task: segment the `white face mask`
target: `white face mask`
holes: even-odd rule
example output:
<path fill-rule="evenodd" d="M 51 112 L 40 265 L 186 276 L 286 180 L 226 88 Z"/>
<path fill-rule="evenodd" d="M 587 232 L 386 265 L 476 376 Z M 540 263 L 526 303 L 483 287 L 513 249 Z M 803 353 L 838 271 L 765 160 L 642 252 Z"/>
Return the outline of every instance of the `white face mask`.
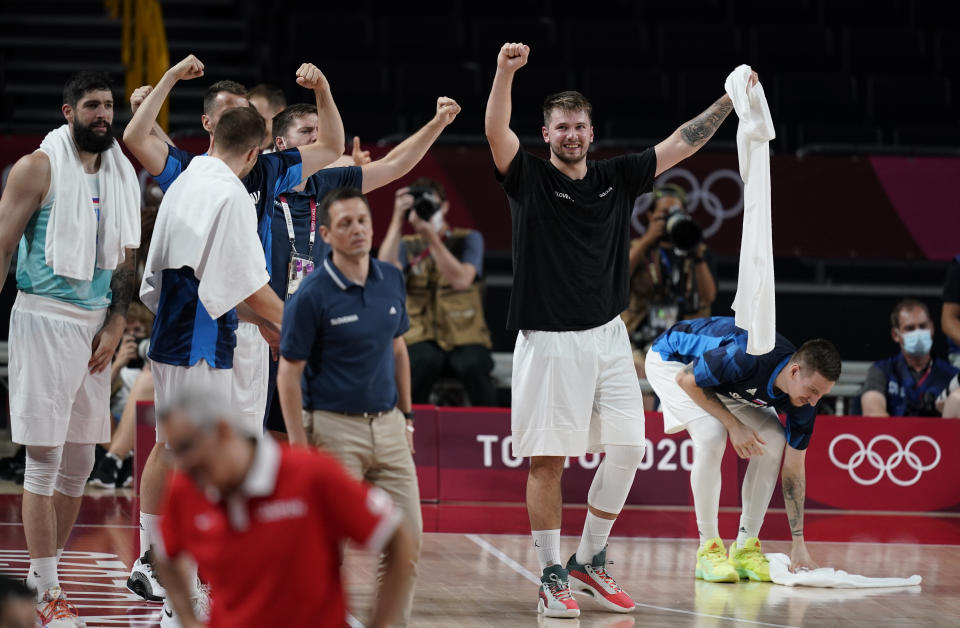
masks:
<path fill-rule="evenodd" d="M 929 353 L 932 346 L 932 334 L 930 330 L 926 329 L 918 329 L 908 332 L 902 333 L 904 351 L 909 355 L 916 357 L 921 357 Z"/>
<path fill-rule="evenodd" d="M 434 213 L 431 217 L 429 222 L 434 230 L 439 233 L 443 228 L 444 223 L 443 210 Z"/>

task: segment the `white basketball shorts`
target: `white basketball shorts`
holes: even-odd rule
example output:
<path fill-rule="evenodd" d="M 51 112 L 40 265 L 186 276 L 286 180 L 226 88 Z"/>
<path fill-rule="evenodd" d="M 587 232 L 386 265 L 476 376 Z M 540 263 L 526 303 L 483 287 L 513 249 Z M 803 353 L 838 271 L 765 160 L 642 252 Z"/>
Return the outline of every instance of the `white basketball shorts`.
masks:
<path fill-rule="evenodd" d="M 237 331 L 237 343 L 233 360 L 234 393 L 233 397 L 238 419 L 248 433 L 260 436 L 263 432 L 263 425 L 266 407 L 268 383 L 269 353 L 269 346 L 256 325 L 240 321 Z"/>
<path fill-rule="evenodd" d="M 220 369 L 211 367 L 204 359 L 191 366 L 182 366 L 166 364 L 154 361 L 151 364 L 154 386 L 157 443 L 166 443 L 166 435 L 160 420 L 160 412 L 176 401 L 178 396 L 187 387 L 207 390 L 223 399 L 232 400 L 234 382 L 232 369 Z M 225 408 L 224 413 L 227 418 L 235 414 L 234 408 Z"/>
<path fill-rule="evenodd" d="M 625 326 L 619 316 L 601 326 L 583 331 L 557 332 L 527 330 L 519 332 L 515 346 L 512 377 L 512 448 L 515 457 L 542 456 L 579 456 L 603 451 L 605 445 L 643 445 L 645 437 L 642 395 L 634 365 L 631 346 Z"/>
<path fill-rule="evenodd" d="M 670 434 L 685 430 L 687 425 L 692 422 L 712 415 L 696 403 L 677 383 L 676 378 L 685 365 L 683 363 L 663 360 L 659 353 L 651 349 L 647 352 L 645 366 L 648 381 L 660 400 L 664 423 L 664 432 Z M 717 396 L 728 410 L 748 425 L 754 425 L 755 421 L 771 420 L 779 421 L 776 410 L 769 407 L 759 407 L 724 396 Z"/>
<path fill-rule="evenodd" d="M 85 444 L 109 442 L 110 438 L 110 366 L 95 375 L 87 367 L 92 354 L 92 341 L 107 317 L 108 309 L 88 310 L 56 299 L 19 292 L 11 312 L 8 341 L 9 359 L 10 407 L 12 440 L 23 445 L 58 446 L 68 442 Z"/>

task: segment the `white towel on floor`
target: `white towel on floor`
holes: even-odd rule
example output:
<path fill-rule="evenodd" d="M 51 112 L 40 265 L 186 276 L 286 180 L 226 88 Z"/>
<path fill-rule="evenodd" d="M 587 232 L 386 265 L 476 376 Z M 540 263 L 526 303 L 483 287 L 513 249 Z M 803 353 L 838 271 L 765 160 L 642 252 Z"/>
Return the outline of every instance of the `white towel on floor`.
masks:
<path fill-rule="evenodd" d="M 55 274 L 72 279 L 88 281 L 92 279 L 94 268 L 113 270 L 125 259 L 125 248 L 138 248 L 140 244 L 140 185 L 135 170 L 120 148 L 116 139 L 111 147 L 102 153 L 98 172 L 100 215 L 99 221 L 92 210 L 91 196 L 80 159 L 68 125 L 64 124 L 46 135 L 39 148 L 49 157 L 51 168 L 51 185 L 54 197 L 45 238 L 45 261 Z"/>
<path fill-rule="evenodd" d="M 786 554 L 779 553 L 765 554 L 770 564 L 770 575 L 774 583 L 789 586 L 825 587 L 830 588 L 862 588 L 901 587 L 919 585 L 923 579 L 918 575 L 913 575 L 908 578 L 880 578 L 851 574 L 844 571 L 831 568 L 822 568 L 794 573 L 789 571 L 790 559 Z"/>
<path fill-rule="evenodd" d="M 141 300 L 151 311 L 156 312 L 160 296 L 163 270 L 190 267 L 199 281 L 198 297 L 211 318 L 219 318 L 269 282 L 262 245 L 258 236 L 256 209 L 242 182 L 221 159 L 199 155 L 167 190 L 159 208 L 140 292 Z"/>
<path fill-rule="evenodd" d="M 775 130 L 761 83 L 748 88 L 748 82 L 752 71 L 749 65 L 740 65 L 726 79 L 725 88 L 732 101 L 739 120 L 737 143 L 740 173 L 744 183 L 744 199 L 743 226 L 737 291 L 732 307 L 735 312 L 735 324 L 748 332 L 747 352 L 756 355 L 768 353 L 775 347 L 776 323 L 774 270 L 773 266 L 769 141 L 775 138 Z"/>

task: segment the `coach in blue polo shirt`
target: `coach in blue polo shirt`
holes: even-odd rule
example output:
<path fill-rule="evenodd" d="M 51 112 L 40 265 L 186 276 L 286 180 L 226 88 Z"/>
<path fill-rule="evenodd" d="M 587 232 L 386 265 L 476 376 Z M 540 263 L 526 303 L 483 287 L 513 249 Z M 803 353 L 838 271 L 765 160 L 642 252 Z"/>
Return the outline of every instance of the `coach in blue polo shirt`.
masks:
<path fill-rule="evenodd" d="M 418 484 L 413 458 L 409 357 L 403 335 L 410 326 L 406 311 L 404 279 L 398 268 L 370 257 L 373 232 L 369 204 L 357 188 L 335 188 L 326 194 L 317 207 L 321 237 L 332 249 L 285 304 L 277 388 L 290 443 L 315 445 L 339 457 L 352 474 L 385 490 L 404 513 L 419 552 L 422 524 Z M 405 606 L 401 626 L 408 623 L 414 587 L 410 582 L 410 597 Z"/>

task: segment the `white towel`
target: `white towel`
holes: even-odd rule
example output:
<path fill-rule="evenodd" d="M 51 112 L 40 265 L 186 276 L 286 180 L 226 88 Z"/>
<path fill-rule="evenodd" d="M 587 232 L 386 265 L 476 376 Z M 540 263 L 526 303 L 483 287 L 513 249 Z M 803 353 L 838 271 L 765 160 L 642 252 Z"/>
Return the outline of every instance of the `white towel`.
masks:
<path fill-rule="evenodd" d="M 852 574 L 831 568 L 822 568 L 794 573 L 789 571 L 790 560 L 787 555 L 780 553 L 765 554 L 770 564 L 770 576 L 774 583 L 789 586 L 825 587 L 830 588 L 861 588 L 902 587 L 919 585 L 923 579 L 918 575 L 913 575 L 908 578 L 878 578 Z"/>
<path fill-rule="evenodd" d="M 744 194 L 744 213 L 737 292 L 732 307 L 736 314 L 735 324 L 748 332 L 747 352 L 754 355 L 762 355 L 774 349 L 776 330 L 775 292 L 772 241 L 771 196 L 769 154 L 769 141 L 775 138 L 774 127 L 762 86 L 758 83 L 748 89 L 751 66 L 741 65 L 726 78 L 725 87 L 740 120 L 737 133 L 737 142 L 740 173 L 745 185 Z"/>
<path fill-rule="evenodd" d="M 163 270 L 190 267 L 199 281 L 198 296 L 208 314 L 216 320 L 269 282 L 262 245 L 257 234 L 256 208 L 242 183 L 223 161 L 214 157 L 200 156 L 194 158 L 186 169 L 167 190 L 160 205 L 140 293 L 141 299 L 148 308 L 156 312 L 160 295 Z"/>
<path fill-rule="evenodd" d="M 39 148 L 50 160 L 52 174 L 50 183 L 54 197 L 46 233 L 45 248 L 45 263 L 53 269 L 54 274 L 72 279 L 88 281 L 92 279 L 94 268 L 113 270 L 125 259 L 125 248 L 138 248 L 140 244 L 140 185 L 135 170 L 115 140 L 110 148 L 101 153 L 98 175 L 100 206 L 100 220 L 92 211 L 91 197 L 81 162 L 68 125 L 64 124 L 46 135 Z"/>

